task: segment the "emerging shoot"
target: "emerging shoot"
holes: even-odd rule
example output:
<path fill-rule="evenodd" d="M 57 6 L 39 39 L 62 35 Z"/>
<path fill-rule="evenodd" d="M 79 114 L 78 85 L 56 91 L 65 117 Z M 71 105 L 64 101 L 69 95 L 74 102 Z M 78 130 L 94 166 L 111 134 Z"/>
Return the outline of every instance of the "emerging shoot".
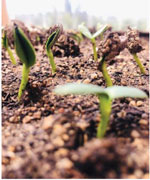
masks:
<path fill-rule="evenodd" d="M 110 32 L 106 35 L 105 39 L 101 41 L 98 48 L 98 52 L 101 58 L 101 62 L 100 60 L 98 68 L 102 73 L 106 82 L 107 87 L 110 86 L 112 86 L 112 81 L 107 71 L 107 69 L 106 62 L 109 61 L 116 56 L 120 54 L 120 53 L 126 46 L 126 44 L 127 38 L 123 36 L 120 36 L 116 33 Z"/>
<path fill-rule="evenodd" d="M 113 99 L 125 97 L 138 98 L 147 98 L 147 97 L 146 93 L 139 89 L 133 87 L 115 86 L 109 87 L 104 89 L 96 85 L 88 84 L 69 83 L 69 84 L 64 85 L 56 87 L 54 91 L 57 95 L 95 95 L 98 97 L 99 101 L 99 106 L 101 114 L 101 119 L 97 129 L 97 137 L 100 138 L 104 137 L 108 125 L 112 107 L 112 103 Z"/>
<path fill-rule="evenodd" d="M 143 49 L 140 43 L 139 34 L 137 30 L 134 30 L 129 27 L 128 28 L 126 35 L 128 38 L 127 47 L 129 51 L 133 56 L 133 57 L 138 65 L 140 69 L 141 74 L 145 74 L 145 70 L 140 60 L 137 55 L 137 53 L 142 51 Z"/>
<path fill-rule="evenodd" d="M 18 98 L 19 102 L 22 95 L 22 92 L 25 90 L 27 82 L 28 82 L 28 78 L 30 69 L 30 67 L 34 65 L 36 61 L 36 58 L 35 51 L 31 43 L 27 37 L 25 35 L 21 29 L 15 24 L 14 34 L 15 42 L 15 49 L 17 54 L 20 59 L 20 60 L 23 64 L 22 78 L 18 94 Z"/>
<path fill-rule="evenodd" d="M 58 39 L 60 35 L 61 31 L 61 27 L 57 27 L 57 28 L 54 27 L 55 30 L 52 32 L 48 38 L 48 39 L 45 46 L 48 58 L 49 58 L 49 61 L 52 69 L 52 73 L 53 75 L 56 71 L 56 66 L 54 60 L 53 53 L 52 52 L 52 48 L 55 43 Z"/>
<path fill-rule="evenodd" d="M 6 31 L 3 31 L 2 41 L 2 45 L 7 51 L 10 57 L 11 61 L 13 65 L 16 65 L 16 61 L 11 50 L 11 49 L 8 44 L 8 40 L 7 36 Z"/>
<path fill-rule="evenodd" d="M 105 25 L 100 28 L 97 32 L 92 35 L 90 31 L 88 29 L 84 24 L 83 22 L 82 24 L 78 26 L 79 31 L 85 36 L 89 39 L 91 40 L 93 49 L 94 57 L 95 62 L 98 58 L 96 48 L 96 37 L 104 33 L 109 27 L 108 25 Z"/>

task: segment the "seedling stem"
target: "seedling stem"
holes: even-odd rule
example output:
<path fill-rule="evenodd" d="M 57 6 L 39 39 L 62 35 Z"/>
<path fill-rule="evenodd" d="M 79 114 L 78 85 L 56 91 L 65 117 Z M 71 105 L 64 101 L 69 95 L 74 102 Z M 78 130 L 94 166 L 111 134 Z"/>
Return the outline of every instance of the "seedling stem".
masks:
<path fill-rule="evenodd" d="M 104 56 L 100 62 L 101 69 L 105 80 L 106 82 L 107 87 L 112 86 L 112 84 L 113 86 L 112 81 L 108 73 L 106 64 L 105 59 L 105 58 Z"/>
<path fill-rule="evenodd" d="M 100 103 L 99 103 L 101 115 L 101 119 L 97 129 L 97 137 L 100 138 L 104 137 L 106 131 L 108 126 L 110 116 L 111 110 L 111 106 L 112 102 L 110 98 L 107 95 L 103 94 L 98 96 Z"/>
<path fill-rule="evenodd" d="M 96 46 L 96 42 L 94 38 L 91 40 L 92 42 L 93 47 L 92 45 L 93 49 L 94 55 L 94 58 L 95 62 L 98 58 L 97 55 Z"/>
<path fill-rule="evenodd" d="M 18 95 L 18 101 L 20 101 L 20 99 L 24 90 L 25 90 L 27 82 L 28 82 L 28 78 L 30 69 L 30 67 L 27 67 L 25 63 L 23 64 L 22 77 L 21 84 L 20 85 Z"/>
<path fill-rule="evenodd" d="M 139 67 L 142 74 L 145 74 L 145 70 L 141 62 L 136 53 L 134 53 L 133 56 L 135 60 Z"/>
<path fill-rule="evenodd" d="M 56 71 L 56 66 L 54 60 L 53 54 L 50 48 L 47 52 L 48 58 L 49 56 L 49 61 L 51 65 L 52 69 L 52 73 L 53 75 Z"/>

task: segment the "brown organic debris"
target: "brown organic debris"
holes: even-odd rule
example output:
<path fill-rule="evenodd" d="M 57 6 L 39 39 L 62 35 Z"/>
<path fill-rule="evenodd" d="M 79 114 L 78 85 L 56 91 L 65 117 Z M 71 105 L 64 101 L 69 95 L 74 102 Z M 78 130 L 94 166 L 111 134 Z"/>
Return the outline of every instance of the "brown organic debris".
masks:
<path fill-rule="evenodd" d="M 98 49 L 98 53 L 100 56 L 101 57 L 105 57 L 105 60 L 110 60 L 116 56 L 120 54 L 120 53 L 126 46 L 127 38 L 124 36 L 119 36 L 118 33 L 110 32 L 108 32 L 110 33 L 106 35 L 105 39 L 100 42 Z"/>
<path fill-rule="evenodd" d="M 127 44 L 127 48 L 131 54 L 134 54 L 142 51 L 143 50 L 139 36 L 139 32 L 137 30 L 131 29 L 129 26 L 128 29 L 126 33 L 127 39 L 128 37 Z"/>

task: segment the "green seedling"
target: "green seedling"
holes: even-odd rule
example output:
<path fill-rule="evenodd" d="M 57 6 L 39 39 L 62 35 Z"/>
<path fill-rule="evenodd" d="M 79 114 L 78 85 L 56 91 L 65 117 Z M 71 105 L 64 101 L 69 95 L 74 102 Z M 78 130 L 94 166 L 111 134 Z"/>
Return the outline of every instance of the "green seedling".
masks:
<path fill-rule="evenodd" d="M 52 73 L 53 75 L 56 71 L 56 65 L 55 64 L 53 55 L 52 50 L 51 50 L 53 45 L 54 45 L 58 38 L 60 33 L 60 28 L 56 28 L 58 29 L 52 33 L 49 37 L 46 43 L 46 47 L 45 45 L 46 49 L 47 55 L 49 59 L 50 64 L 52 68 Z"/>
<path fill-rule="evenodd" d="M 96 37 L 104 33 L 109 27 L 110 26 L 106 25 L 102 26 L 99 30 L 92 35 L 90 31 L 88 29 L 84 24 L 83 22 L 82 24 L 78 26 L 79 31 L 85 36 L 89 39 L 91 40 L 93 49 L 94 56 L 94 60 L 97 60 L 98 58 L 96 48 Z"/>
<path fill-rule="evenodd" d="M 104 137 L 109 121 L 112 108 L 112 103 L 113 99 L 125 97 L 138 98 L 147 98 L 147 97 L 146 93 L 139 89 L 133 87 L 115 86 L 110 87 L 106 88 L 105 89 L 96 85 L 88 84 L 69 83 L 68 84 L 56 87 L 54 91 L 57 95 L 95 95 L 98 97 L 99 101 L 99 106 L 101 114 L 101 119 L 97 129 L 97 137 L 100 138 Z"/>
<path fill-rule="evenodd" d="M 78 45 L 80 45 L 80 44 L 83 39 L 83 37 L 81 33 L 79 32 L 75 33 L 69 33 L 69 34 L 72 38 L 78 42 Z"/>
<path fill-rule="evenodd" d="M 36 61 L 36 58 L 35 51 L 31 43 L 27 37 L 25 35 L 21 29 L 15 24 L 14 33 L 15 43 L 15 47 L 16 53 L 20 59 L 20 60 L 23 64 L 22 78 L 18 94 L 18 99 L 20 102 L 20 99 L 24 90 L 25 90 L 27 82 L 28 82 L 28 78 L 30 69 L 30 67 L 34 65 Z"/>
<path fill-rule="evenodd" d="M 10 57 L 11 61 L 13 65 L 16 65 L 16 61 L 11 50 L 11 49 L 8 44 L 8 39 L 6 33 L 6 31 L 3 31 L 2 41 L 2 45 L 7 51 Z"/>

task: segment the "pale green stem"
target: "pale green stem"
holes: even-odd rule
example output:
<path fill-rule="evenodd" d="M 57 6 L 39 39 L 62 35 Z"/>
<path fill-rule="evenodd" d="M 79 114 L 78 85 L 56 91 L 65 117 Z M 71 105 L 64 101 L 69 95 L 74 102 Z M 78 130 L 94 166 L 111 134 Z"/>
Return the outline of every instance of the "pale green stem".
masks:
<path fill-rule="evenodd" d="M 139 67 L 142 74 L 145 74 L 145 70 L 141 62 L 136 53 L 134 53 L 133 56 L 135 60 Z"/>
<path fill-rule="evenodd" d="M 28 67 L 24 64 L 23 63 L 22 77 L 21 83 L 19 88 L 18 97 L 19 102 L 22 95 L 22 92 L 25 90 L 27 82 L 28 82 L 28 78 L 30 69 L 30 67 Z"/>
<path fill-rule="evenodd" d="M 103 59 L 101 61 L 102 64 L 101 65 L 102 72 L 105 80 L 106 82 L 107 87 L 114 85 L 112 83 L 112 81 L 108 73 L 106 64 L 104 56 Z"/>
<path fill-rule="evenodd" d="M 100 35 L 100 40 L 103 40 L 103 31 Z"/>
<path fill-rule="evenodd" d="M 56 71 L 56 66 L 54 60 L 53 54 L 51 50 L 51 48 L 48 52 L 47 50 L 47 56 L 48 54 L 50 64 L 52 68 L 52 73 L 53 75 Z"/>
<path fill-rule="evenodd" d="M 16 65 L 16 61 L 11 50 L 9 46 L 8 46 L 7 50 L 9 55 L 12 62 L 12 64 Z"/>
<path fill-rule="evenodd" d="M 111 106 L 112 102 L 110 98 L 106 95 L 99 95 L 100 107 L 101 119 L 97 129 L 97 138 L 103 138 L 106 132 L 108 124 L 109 124 L 109 122 L 111 111 Z"/>
<path fill-rule="evenodd" d="M 93 50 L 94 56 L 94 60 L 96 61 L 98 59 L 97 54 L 96 47 L 96 43 L 95 39 L 90 40 L 92 41 Z"/>

